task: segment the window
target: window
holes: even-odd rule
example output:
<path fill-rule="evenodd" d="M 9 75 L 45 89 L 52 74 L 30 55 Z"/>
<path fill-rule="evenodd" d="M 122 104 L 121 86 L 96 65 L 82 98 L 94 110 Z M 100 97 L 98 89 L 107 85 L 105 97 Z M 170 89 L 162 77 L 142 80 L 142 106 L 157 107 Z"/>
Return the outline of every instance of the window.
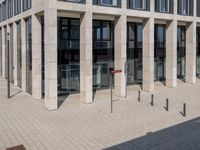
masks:
<path fill-rule="evenodd" d="M 173 7 L 172 8 L 173 4 L 173 0 L 156 0 L 155 3 L 155 10 L 159 12 L 173 12 L 173 9 L 172 11 Z"/>
<path fill-rule="evenodd" d="M 93 0 L 93 4 L 98 5 L 111 6 L 115 7 L 119 7 L 120 5 L 120 0 Z"/>
<path fill-rule="evenodd" d="M 196 6 L 197 12 L 197 16 L 199 16 L 200 18 L 200 0 L 197 0 L 197 8 Z"/>
<path fill-rule="evenodd" d="M 2 20 L 2 5 L 0 3 L 0 23 Z"/>
<path fill-rule="evenodd" d="M 71 2 L 80 3 L 84 3 L 86 1 L 84 0 L 63 0 L 61 1 Z"/>
<path fill-rule="evenodd" d="M 13 15 L 13 0 L 8 0 L 8 18 L 11 18 Z"/>
<path fill-rule="evenodd" d="M 150 5 L 149 4 L 150 0 L 129 0 L 128 7 L 128 8 L 137 9 L 145 10 L 149 10 L 150 6 L 149 8 Z"/>
<path fill-rule="evenodd" d="M 192 16 L 193 14 L 193 0 L 178 0 L 178 13 L 182 15 L 188 15 Z"/>
<path fill-rule="evenodd" d="M 20 13 L 21 13 L 21 0 L 15 0 L 14 3 L 14 14 L 16 15 Z"/>
<path fill-rule="evenodd" d="M 7 13 L 6 2 L 5 0 L 2 4 L 2 21 L 5 21 L 7 18 Z"/>
<path fill-rule="evenodd" d="M 23 11 L 25 11 L 31 8 L 31 5 L 32 1 L 30 0 L 23 0 Z"/>

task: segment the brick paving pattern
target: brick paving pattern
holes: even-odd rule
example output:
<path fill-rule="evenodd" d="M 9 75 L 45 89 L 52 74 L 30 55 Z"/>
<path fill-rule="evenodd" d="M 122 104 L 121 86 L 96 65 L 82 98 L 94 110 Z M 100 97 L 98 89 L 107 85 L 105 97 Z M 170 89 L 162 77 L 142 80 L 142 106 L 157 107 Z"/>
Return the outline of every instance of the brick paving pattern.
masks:
<path fill-rule="evenodd" d="M 34 100 L 27 94 L 22 92 L 17 88 L 12 86 L 12 99 L 6 99 L 6 81 L 0 78 L 0 150 L 18 145 L 23 144 L 27 150 L 98 150 L 102 149 L 141 150 L 200 150 L 200 119 L 198 118 L 200 115 L 200 80 L 197 80 L 197 84 L 192 85 L 179 82 L 178 87 L 174 89 L 168 88 L 156 83 L 156 89 L 154 93 L 155 100 L 153 108 L 150 104 L 151 93 L 141 92 L 141 102 L 137 101 L 139 86 L 128 87 L 128 97 L 113 102 L 113 114 L 110 114 L 110 99 L 109 90 L 105 91 L 96 92 L 94 103 L 89 106 L 79 101 L 79 95 L 70 96 L 66 101 L 64 101 L 58 110 L 50 112 L 44 106 L 44 100 Z M 180 113 L 182 111 L 183 103 L 187 103 L 187 116 L 183 117 Z M 165 111 L 165 98 L 169 98 L 169 112 Z"/>

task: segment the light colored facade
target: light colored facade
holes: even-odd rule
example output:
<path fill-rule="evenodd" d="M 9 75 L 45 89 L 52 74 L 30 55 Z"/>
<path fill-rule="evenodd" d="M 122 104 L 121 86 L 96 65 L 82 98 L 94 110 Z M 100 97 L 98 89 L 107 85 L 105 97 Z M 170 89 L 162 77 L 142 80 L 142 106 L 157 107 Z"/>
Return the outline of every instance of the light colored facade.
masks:
<path fill-rule="evenodd" d="M 80 101 L 90 104 L 93 100 L 93 44 L 94 46 L 93 23 L 94 20 L 101 20 L 112 21 L 114 24 L 114 69 L 122 70 L 122 73 L 116 75 L 114 80 L 115 88 L 115 94 L 120 97 L 124 97 L 126 93 L 126 79 L 127 45 L 127 23 L 141 23 L 143 26 L 142 51 L 142 86 L 143 90 L 149 92 L 154 91 L 154 81 L 155 71 L 154 59 L 155 43 L 154 38 L 155 24 L 161 24 L 166 26 L 166 46 L 164 74 L 165 74 L 165 85 L 172 88 L 177 87 L 177 26 L 185 26 L 186 30 L 185 52 L 185 82 L 194 84 L 196 81 L 197 68 L 196 70 L 197 60 L 196 54 L 197 48 L 196 43 L 197 27 L 200 22 L 200 17 L 197 17 L 197 1 L 195 0 L 190 5 L 192 5 L 192 14 L 187 9 L 184 11 L 185 15 L 180 15 L 178 9 L 180 4 L 184 5 L 177 0 L 172 0 L 171 9 L 161 12 L 155 11 L 155 0 L 148 0 L 142 6 L 148 5 L 145 10 L 128 8 L 128 5 L 135 5 L 133 4 L 128 4 L 126 0 L 117 1 L 113 0 L 111 3 L 114 5 L 120 2 L 119 5 L 112 7 L 103 5 L 103 1 L 100 1 L 100 5 L 94 4 L 93 0 L 85 0 L 83 3 L 69 1 L 53 0 L 32 0 L 31 4 L 29 9 L 23 11 L 23 3 L 21 3 L 22 12 L 3 20 L 1 19 L 0 28 L 1 26 L 0 35 L 1 42 L 0 47 L 1 51 L 0 60 L 0 74 L 4 79 L 6 76 L 6 54 L 7 46 L 6 33 L 10 32 L 10 50 L 13 57 L 10 57 L 13 62 L 11 64 L 12 80 L 15 85 L 21 87 L 23 92 L 27 92 L 31 87 L 31 93 L 34 99 L 42 99 L 42 88 L 44 88 L 44 92 L 45 106 L 50 110 L 56 110 L 58 107 L 58 40 L 59 36 L 58 31 L 58 17 L 69 18 L 76 18 L 80 20 Z M 42 82 L 42 61 L 44 61 L 44 78 L 44 82 Z M 27 51 L 31 51 L 31 57 L 27 56 Z M 44 49 L 44 58 L 42 58 L 42 49 Z M 44 30 L 44 36 L 42 40 L 42 30 Z M 20 75 L 19 66 L 21 66 L 21 78 Z M 31 67 L 31 71 L 29 70 L 27 66 Z M 45 43 L 43 48 L 42 41 Z M 44 18 L 44 22 L 42 23 L 42 18 Z M 29 17 L 32 20 L 29 22 Z M 20 54 L 18 49 L 21 49 Z M 21 59 L 18 58 L 21 54 Z M 20 21 L 20 28 L 18 25 Z M 28 61 L 30 64 L 26 65 Z M 43 29 L 42 24 L 44 24 Z"/>

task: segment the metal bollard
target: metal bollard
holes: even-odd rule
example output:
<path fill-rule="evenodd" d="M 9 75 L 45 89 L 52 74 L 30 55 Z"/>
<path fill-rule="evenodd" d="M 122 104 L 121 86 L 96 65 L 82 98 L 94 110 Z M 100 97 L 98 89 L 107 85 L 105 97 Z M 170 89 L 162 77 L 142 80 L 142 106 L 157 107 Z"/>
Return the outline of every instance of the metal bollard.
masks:
<path fill-rule="evenodd" d="M 167 97 L 166 102 L 166 111 L 169 111 L 169 99 Z"/>
<path fill-rule="evenodd" d="M 141 91 L 139 89 L 138 94 L 138 100 L 140 103 L 141 99 Z"/>
<path fill-rule="evenodd" d="M 186 103 L 184 103 L 183 106 L 183 116 L 186 117 Z"/>
<path fill-rule="evenodd" d="M 154 95 L 152 93 L 151 98 L 151 104 L 150 102 L 151 106 L 154 106 Z"/>

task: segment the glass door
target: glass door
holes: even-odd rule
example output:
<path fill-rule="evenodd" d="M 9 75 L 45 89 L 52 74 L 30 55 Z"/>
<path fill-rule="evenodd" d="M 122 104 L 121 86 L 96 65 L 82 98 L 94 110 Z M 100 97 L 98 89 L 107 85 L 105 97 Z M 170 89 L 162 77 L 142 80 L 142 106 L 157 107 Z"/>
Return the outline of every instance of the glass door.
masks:
<path fill-rule="evenodd" d="M 197 77 L 200 77 L 200 27 L 197 27 L 197 50 L 196 55 L 197 63 L 196 61 L 197 65 L 195 66 L 197 66 L 196 71 Z"/>
<path fill-rule="evenodd" d="M 26 20 L 26 61 L 27 65 L 26 66 L 27 76 L 26 80 L 27 84 L 26 82 L 27 86 L 27 92 L 30 94 L 32 94 L 32 19 L 30 18 Z"/>
<path fill-rule="evenodd" d="M 106 21 L 94 20 L 93 23 L 93 87 L 95 90 L 100 89 L 110 88 L 110 68 L 114 68 L 114 23 L 110 21 Z"/>
<path fill-rule="evenodd" d="M 186 27 L 184 26 L 178 26 L 177 31 L 177 78 L 179 79 L 183 79 L 185 78 L 186 66 Z"/>
<path fill-rule="evenodd" d="M 127 26 L 127 41 L 128 39 L 127 46 L 127 83 L 128 85 L 135 84 L 141 84 L 142 82 L 142 53 L 143 29 L 143 25 L 140 23 L 128 23 Z"/>
<path fill-rule="evenodd" d="M 17 78 L 18 82 L 17 82 L 19 87 L 21 88 L 22 86 L 22 56 L 21 41 L 21 22 L 18 22 L 17 25 Z"/>
<path fill-rule="evenodd" d="M 166 26 L 164 25 L 156 24 L 155 27 L 155 33 L 154 40 L 155 38 L 154 45 L 154 72 L 155 78 L 154 76 L 155 81 L 164 81 L 165 79 L 165 66 L 166 50 Z"/>
<path fill-rule="evenodd" d="M 13 78 L 14 74 L 14 62 L 13 58 L 14 60 L 13 53 L 13 25 L 10 25 L 10 46 L 9 44 L 10 48 L 9 47 L 10 52 L 9 54 L 10 54 L 9 58 L 10 56 L 10 82 L 14 84 L 14 76 Z"/>
<path fill-rule="evenodd" d="M 67 95 L 72 93 L 76 93 L 80 91 L 80 21 L 79 19 L 65 18 L 58 18 L 59 31 L 58 42 L 59 40 L 58 57 L 58 93 L 60 96 L 63 95 Z"/>

